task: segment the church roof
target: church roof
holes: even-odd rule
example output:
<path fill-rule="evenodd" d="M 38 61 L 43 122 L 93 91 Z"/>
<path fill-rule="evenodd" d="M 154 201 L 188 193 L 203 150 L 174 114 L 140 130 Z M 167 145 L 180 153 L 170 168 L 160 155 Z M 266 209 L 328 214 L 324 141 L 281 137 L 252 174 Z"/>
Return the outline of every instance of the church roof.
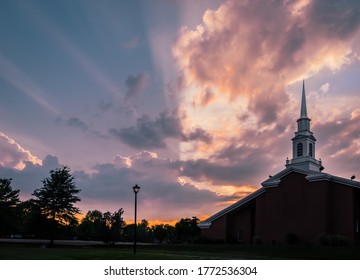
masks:
<path fill-rule="evenodd" d="M 281 179 L 292 172 L 294 172 L 306 175 L 306 179 L 310 182 L 322 181 L 326 181 L 333 182 L 348 186 L 360 188 L 360 182 L 333 175 L 319 171 L 316 171 L 308 169 L 304 169 L 292 166 L 288 166 L 290 167 L 286 168 L 263 182 L 261 184 L 264 188 L 275 187 L 279 185 Z"/>
<path fill-rule="evenodd" d="M 295 140 L 307 138 L 310 138 L 311 140 L 316 141 L 316 139 L 312 134 L 310 135 L 305 135 L 297 134 L 296 136 L 291 139 L 292 140 L 294 141 Z"/>

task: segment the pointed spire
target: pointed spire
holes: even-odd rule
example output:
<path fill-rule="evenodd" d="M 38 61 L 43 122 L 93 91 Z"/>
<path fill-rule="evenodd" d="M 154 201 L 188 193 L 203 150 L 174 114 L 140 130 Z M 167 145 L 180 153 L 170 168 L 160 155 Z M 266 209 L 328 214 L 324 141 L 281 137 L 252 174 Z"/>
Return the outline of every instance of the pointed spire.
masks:
<path fill-rule="evenodd" d="M 307 115 L 306 99 L 305 94 L 305 90 L 304 79 L 303 81 L 302 96 L 301 109 L 301 113 L 300 118 L 308 118 Z"/>

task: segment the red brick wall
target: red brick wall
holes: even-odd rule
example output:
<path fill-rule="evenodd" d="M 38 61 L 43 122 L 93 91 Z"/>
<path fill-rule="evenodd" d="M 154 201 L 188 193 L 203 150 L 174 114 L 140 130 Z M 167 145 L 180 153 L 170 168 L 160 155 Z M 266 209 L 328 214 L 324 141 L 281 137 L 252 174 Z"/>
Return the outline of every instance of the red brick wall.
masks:
<path fill-rule="evenodd" d="M 257 198 L 256 207 L 256 235 L 262 238 L 265 243 L 285 243 L 287 234 L 294 234 L 301 240 L 306 242 L 317 243 L 319 237 L 326 232 L 327 210 L 328 199 L 326 182 L 317 183 L 316 186 L 305 179 L 305 175 L 297 173 L 292 173 L 280 179 L 282 180 L 278 187 L 268 188 L 264 194 Z"/>
<path fill-rule="evenodd" d="M 234 241 L 238 242 L 247 243 L 248 244 L 252 242 L 252 209 L 253 205 L 252 204 L 247 206 L 239 211 L 233 214 L 230 214 L 228 219 L 229 223 L 228 228 L 228 235 L 227 240 L 230 241 Z"/>
<path fill-rule="evenodd" d="M 353 190 L 351 187 L 342 185 L 335 183 L 330 183 L 330 196 L 331 206 L 329 210 L 331 218 L 329 222 L 328 234 L 341 235 L 349 238 L 352 243 L 355 237 L 354 235 L 355 231 L 354 226 L 354 211 Z"/>
<path fill-rule="evenodd" d="M 226 241 L 227 229 L 226 231 L 227 225 L 227 215 L 225 215 L 212 222 L 211 225 L 209 229 L 201 229 L 201 235 L 205 238 L 210 240 L 219 241 Z"/>

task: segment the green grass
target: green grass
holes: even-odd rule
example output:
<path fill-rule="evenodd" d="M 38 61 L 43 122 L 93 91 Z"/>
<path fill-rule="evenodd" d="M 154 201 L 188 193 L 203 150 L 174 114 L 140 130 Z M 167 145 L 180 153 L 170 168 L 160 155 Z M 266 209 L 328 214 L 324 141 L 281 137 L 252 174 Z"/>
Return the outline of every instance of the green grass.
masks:
<path fill-rule="evenodd" d="M 348 246 L 340 247 L 310 246 L 268 246 L 222 245 L 151 245 L 144 246 L 138 245 L 136 255 L 133 254 L 133 247 L 124 245 L 116 246 L 90 246 L 86 247 L 76 246 L 55 246 L 51 248 L 41 248 L 40 244 L 0 243 L 0 259 L 13 260 L 118 260 L 122 259 L 131 260 L 135 259 L 148 260 L 185 260 L 189 259 L 193 260 L 230 259 L 248 259 L 252 260 L 261 259 L 294 259 L 298 260 L 303 259 L 360 259 L 360 248 Z"/>

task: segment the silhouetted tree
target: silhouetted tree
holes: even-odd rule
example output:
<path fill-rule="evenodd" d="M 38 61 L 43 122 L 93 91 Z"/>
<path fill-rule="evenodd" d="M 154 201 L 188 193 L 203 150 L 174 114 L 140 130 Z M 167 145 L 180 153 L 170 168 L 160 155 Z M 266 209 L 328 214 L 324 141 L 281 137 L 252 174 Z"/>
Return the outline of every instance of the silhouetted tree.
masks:
<path fill-rule="evenodd" d="M 114 243 L 123 240 L 124 234 L 125 223 L 122 216 L 124 212 L 122 208 L 112 213 L 108 211 L 104 213 L 100 211 L 96 210 L 90 211 L 86 215 L 79 226 L 79 232 L 80 238 L 90 240 L 101 240 L 107 243 Z"/>
<path fill-rule="evenodd" d="M 157 224 L 152 227 L 153 238 L 156 239 L 161 243 L 166 239 L 167 235 L 167 231 L 164 224 Z"/>
<path fill-rule="evenodd" d="M 76 195 L 81 191 L 76 188 L 73 175 L 70 173 L 70 169 L 65 166 L 50 171 L 50 177 L 46 178 L 42 181 L 43 187 L 35 190 L 33 194 L 36 198 L 34 201 L 38 206 L 42 215 L 51 221 L 50 230 L 50 243 L 52 246 L 54 239 L 54 235 L 59 225 L 66 225 L 73 224 L 76 219 L 75 215 L 80 213 L 79 209 L 73 205 L 81 199 Z"/>
<path fill-rule="evenodd" d="M 180 221 L 175 224 L 176 235 L 179 240 L 191 243 L 193 243 L 195 238 L 199 236 L 201 231 L 199 227 L 196 225 L 198 224 L 200 220 L 196 217 L 191 217 L 193 218 L 181 218 Z"/>
<path fill-rule="evenodd" d="M 148 221 L 145 219 L 144 219 L 139 223 L 137 225 L 137 240 L 140 242 L 150 242 L 151 240 L 151 229 L 150 229 Z"/>
<path fill-rule="evenodd" d="M 48 235 L 48 230 L 51 225 L 50 221 L 42 214 L 40 207 L 32 198 L 21 203 L 19 207 L 21 208 L 21 232 L 25 237 L 29 237 L 44 238 Z"/>
<path fill-rule="evenodd" d="M 88 212 L 81 222 L 79 226 L 79 234 L 81 239 L 90 240 L 102 240 L 103 233 L 104 227 L 103 214 L 101 211 L 97 210 L 92 210 L 94 211 L 88 211 Z"/>
<path fill-rule="evenodd" d="M 103 238 L 104 242 L 114 244 L 114 243 L 122 240 L 123 232 L 125 226 L 125 222 L 123 220 L 122 215 L 124 211 L 121 207 L 119 210 L 114 212 L 115 213 L 108 212 L 104 213 L 103 218 L 103 220 L 105 225 Z"/>
<path fill-rule="evenodd" d="M 128 242 L 133 242 L 134 234 L 134 224 L 125 224 L 124 226 L 123 233 L 123 237 L 122 235 L 123 241 Z"/>
<path fill-rule="evenodd" d="M 156 240 L 157 240 L 161 243 L 166 240 L 169 241 L 173 239 L 174 235 L 174 227 L 168 224 L 159 224 L 152 226 L 151 230 L 152 230 L 153 239 Z"/>
<path fill-rule="evenodd" d="M 0 179 L 0 236 L 8 235 L 12 233 L 17 229 L 18 223 L 18 206 L 20 202 L 19 197 L 19 190 L 13 190 L 11 186 L 11 179 Z"/>

